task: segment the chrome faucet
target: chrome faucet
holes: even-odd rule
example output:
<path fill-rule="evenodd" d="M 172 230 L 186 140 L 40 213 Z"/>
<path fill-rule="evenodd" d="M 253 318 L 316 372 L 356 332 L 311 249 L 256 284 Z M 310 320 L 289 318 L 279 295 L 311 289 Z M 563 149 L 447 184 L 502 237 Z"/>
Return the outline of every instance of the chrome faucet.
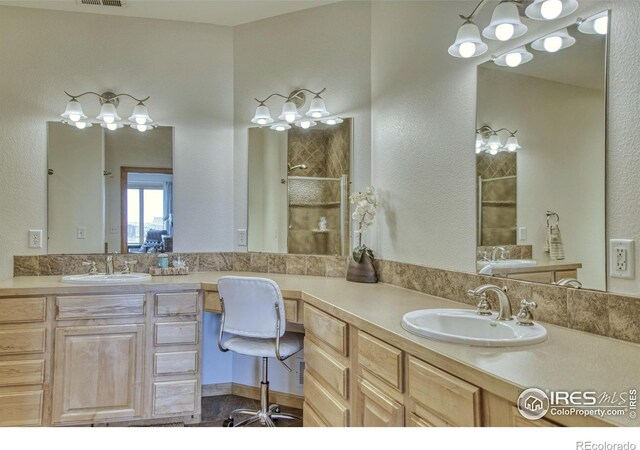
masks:
<path fill-rule="evenodd" d="M 106 273 L 107 275 L 111 275 L 114 273 L 113 256 L 114 255 L 108 254 L 106 257 Z"/>
<path fill-rule="evenodd" d="M 498 246 L 500 247 L 493 247 L 491 255 L 491 259 L 492 261 L 496 261 L 496 257 L 499 250 L 501 253 L 501 258 L 504 259 L 504 257 L 506 250 L 504 247 Z"/>
<path fill-rule="evenodd" d="M 498 320 L 512 320 L 512 310 L 510 302 L 506 292 L 506 288 L 502 288 L 489 284 L 487 285 L 483 285 L 475 289 L 468 291 L 468 295 L 473 298 L 480 298 L 480 302 L 478 306 L 478 313 L 482 315 L 486 314 L 487 306 L 487 298 L 485 294 L 488 292 L 496 292 L 499 302 L 499 311 Z"/>

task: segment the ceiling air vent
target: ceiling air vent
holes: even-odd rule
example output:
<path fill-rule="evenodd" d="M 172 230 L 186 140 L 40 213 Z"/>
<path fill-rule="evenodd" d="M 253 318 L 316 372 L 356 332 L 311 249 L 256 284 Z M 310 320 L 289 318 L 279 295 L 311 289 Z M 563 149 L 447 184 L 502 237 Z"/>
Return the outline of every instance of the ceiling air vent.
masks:
<path fill-rule="evenodd" d="M 77 0 L 77 3 L 83 5 L 103 6 L 116 7 L 125 7 L 127 3 L 123 0 Z"/>

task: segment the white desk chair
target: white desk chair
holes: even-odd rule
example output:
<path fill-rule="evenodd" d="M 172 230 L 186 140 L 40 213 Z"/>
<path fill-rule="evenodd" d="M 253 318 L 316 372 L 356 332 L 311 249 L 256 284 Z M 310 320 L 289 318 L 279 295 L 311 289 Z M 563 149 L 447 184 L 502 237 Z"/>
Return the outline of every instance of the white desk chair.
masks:
<path fill-rule="evenodd" d="M 225 422 L 225 426 L 244 426 L 260 421 L 263 426 L 275 427 L 273 420 L 278 419 L 300 420 L 300 418 L 290 414 L 281 413 L 279 405 L 269 405 L 268 358 L 275 357 L 281 362 L 303 349 L 303 337 L 297 333 L 285 333 L 286 321 L 283 298 L 278 285 L 272 280 L 261 278 L 226 276 L 218 279 L 218 289 L 221 300 L 222 311 L 220 331 L 217 344 L 222 352 L 231 351 L 245 355 L 262 357 L 261 401 L 260 410 L 239 409 L 232 412 L 229 418 Z M 235 424 L 235 415 L 245 415 L 249 417 Z M 230 333 L 232 337 L 223 342 L 223 333 Z"/>

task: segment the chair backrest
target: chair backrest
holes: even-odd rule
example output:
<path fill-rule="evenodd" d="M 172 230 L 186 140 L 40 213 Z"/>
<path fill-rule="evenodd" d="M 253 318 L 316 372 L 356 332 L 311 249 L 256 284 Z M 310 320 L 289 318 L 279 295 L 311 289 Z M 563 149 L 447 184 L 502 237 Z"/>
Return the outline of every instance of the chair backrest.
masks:
<path fill-rule="evenodd" d="M 218 290 L 224 304 L 224 323 L 223 332 L 249 337 L 266 338 L 275 338 L 277 321 L 275 304 L 278 304 L 281 322 L 280 337 L 284 334 L 286 326 L 284 304 L 280 289 L 274 281 L 268 279 L 255 277 L 247 277 L 225 276 L 218 280 Z"/>

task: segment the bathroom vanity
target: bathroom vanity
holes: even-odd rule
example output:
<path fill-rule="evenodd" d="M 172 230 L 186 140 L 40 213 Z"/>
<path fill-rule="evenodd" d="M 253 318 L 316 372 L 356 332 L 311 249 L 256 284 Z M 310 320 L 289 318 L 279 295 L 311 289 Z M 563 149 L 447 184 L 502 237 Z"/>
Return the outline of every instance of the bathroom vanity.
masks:
<path fill-rule="evenodd" d="M 92 285 L 82 286 L 60 283 L 60 276 L 20 277 L 0 282 L 0 425 L 77 425 L 176 422 L 194 423 L 200 420 L 202 345 L 202 328 L 202 311 L 219 312 L 216 282 L 221 275 L 268 276 L 282 287 L 288 321 L 305 325 L 304 425 L 311 426 L 438 426 L 635 425 L 628 415 L 601 419 L 551 415 L 534 423 L 521 418 L 514 405 L 522 390 L 531 386 L 543 389 L 591 389 L 601 392 L 616 392 L 633 387 L 640 369 L 640 346 L 545 324 L 549 335 L 547 341 L 531 346 L 515 348 L 482 348 L 432 341 L 409 333 L 400 326 L 403 314 L 418 309 L 468 307 L 462 304 L 385 284 L 363 285 L 336 278 L 239 272 L 203 272 L 179 277 L 155 277 L 144 283 L 107 286 Z M 623 372 L 608 370 L 617 360 L 629 365 Z M 589 371 L 576 369 L 590 365 Z"/>

